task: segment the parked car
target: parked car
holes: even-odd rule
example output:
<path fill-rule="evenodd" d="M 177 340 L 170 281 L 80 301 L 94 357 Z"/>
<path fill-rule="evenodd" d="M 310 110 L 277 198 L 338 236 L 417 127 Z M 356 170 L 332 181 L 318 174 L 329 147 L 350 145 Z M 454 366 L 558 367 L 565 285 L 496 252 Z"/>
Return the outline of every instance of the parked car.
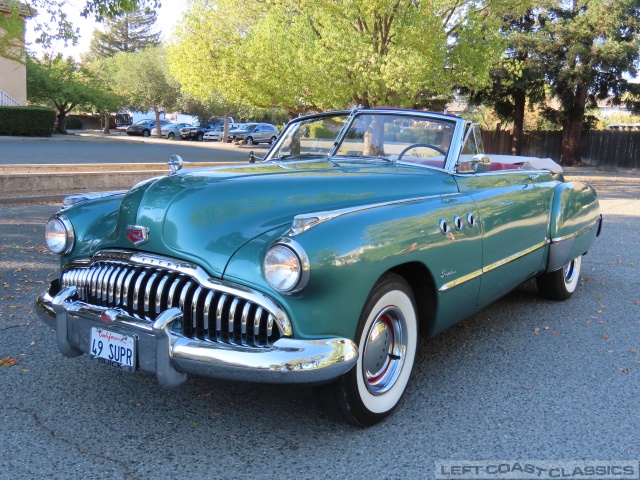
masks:
<path fill-rule="evenodd" d="M 205 141 L 221 141 L 223 137 L 224 133 L 224 127 L 222 126 L 218 126 L 220 127 L 217 127 L 213 130 L 208 131 L 204 134 L 203 139 Z"/>
<path fill-rule="evenodd" d="M 151 136 L 151 131 L 156 125 L 156 121 L 151 119 L 144 119 L 139 121 L 134 124 L 127 127 L 126 131 L 127 135 L 135 135 L 147 137 Z M 170 123 L 172 123 L 166 120 L 160 120 L 161 128 Z"/>
<path fill-rule="evenodd" d="M 224 126 L 224 119 L 220 118 L 214 118 L 206 122 L 196 121 L 191 127 L 187 127 L 180 130 L 180 135 L 182 139 L 187 140 L 203 141 L 205 133 L 215 130 L 219 127 Z M 234 120 L 231 116 L 229 119 L 229 128 L 235 128 Z"/>
<path fill-rule="evenodd" d="M 180 129 L 192 126 L 188 123 L 169 123 L 161 127 L 161 136 L 168 139 L 172 140 L 180 136 L 179 135 Z M 151 137 L 157 136 L 157 129 L 155 126 L 151 131 Z"/>
<path fill-rule="evenodd" d="M 565 182 L 561 167 L 547 158 L 485 156 L 478 127 L 456 116 L 406 110 L 354 108 L 350 111 L 327 112 L 293 119 L 260 163 L 180 171 L 181 159 L 172 155 L 169 175 L 141 182 L 126 193 L 67 196 L 63 208 L 50 219 L 45 230 L 48 248 L 60 256 L 60 272 L 38 299 L 38 311 L 56 330 L 57 347 L 69 358 L 86 353 L 99 362 L 124 371 L 152 372 L 163 386 L 177 387 L 191 374 L 242 381 L 323 385 L 328 399 L 352 424 L 373 425 L 389 415 L 397 406 L 410 379 L 418 348 L 418 332 L 432 336 L 478 311 L 534 276 L 541 296 L 556 300 L 569 299 L 579 285 L 582 260 L 603 226 L 595 190 L 585 182 Z"/>
<path fill-rule="evenodd" d="M 277 138 L 279 131 L 274 125 L 265 123 L 251 123 L 245 125 L 238 129 L 229 132 L 228 140 L 232 142 L 237 142 L 249 145 L 264 143 L 272 144 Z"/>

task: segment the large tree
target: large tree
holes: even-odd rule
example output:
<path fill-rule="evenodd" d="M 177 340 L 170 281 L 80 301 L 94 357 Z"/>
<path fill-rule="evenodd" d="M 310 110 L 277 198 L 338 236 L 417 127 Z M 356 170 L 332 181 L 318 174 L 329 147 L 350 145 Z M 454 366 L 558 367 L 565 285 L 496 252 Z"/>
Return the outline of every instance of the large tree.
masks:
<path fill-rule="evenodd" d="M 303 110 L 342 107 L 349 104 L 414 106 L 423 104 L 426 94 L 449 92 L 454 85 L 481 86 L 487 81 L 489 68 L 503 50 L 502 38 L 496 33 L 503 13 L 519 8 L 526 2 L 502 0 L 350 0 L 343 2 L 328 2 L 321 0 L 276 0 L 269 2 L 241 0 L 194 0 L 178 31 L 170 53 L 171 67 L 185 89 L 197 95 L 217 90 L 229 98 L 238 98 L 258 107 L 283 107 L 293 114 Z"/>
<path fill-rule="evenodd" d="M 153 47 L 133 53 L 120 53 L 111 58 L 111 78 L 118 91 L 127 98 L 129 107 L 133 110 L 140 111 L 148 111 L 153 110 L 155 114 L 156 124 L 159 125 L 161 111 L 172 110 L 180 98 L 180 87 L 170 73 L 164 50 L 160 47 Z M 157 135 L 161 139 L 161 131 L 157 128 Z"/>
<path fill-rule="evenodd" d="M 527 103 L 533 108 L 537 104 L 543 104 L 546 98 L 545 91 L 545 71 L 541 62 L 536 58 L 531 50 L 531 38 L 541 29 L 538 15 L 541 11 L 539 7 L 535 10 L 530 10 L 521 15 L 507 15 L 503 16 L 504 24 L 501 30 L 506 39 L 508 45 L 501 60 L 491 69 L 490 74 L 491 83 L 485 88 L 471 92 L 470 99 L 471 103 L 481 103 L 492 108 L 501 121 L 513 125 L 512 146 L 512 154 L 520 156 L 522 147 L 524 128 L 525 111 Z"/>
<path fill-rule="evenodd" d="M 531 52 L 543 64 L 552 93 L 559 101 L 563 129 L 560 161 L 566 165 L 573 165 L 580 160 L 581 135 L 585 121 L 585 109 L 597 99 L 610 98 L 616 101 L 635 86 L 629 82 L 629 76 L 635 77 L 640 56 L 640 0 L 557 0 L 554 7 L 542 11 L 541 29 L 532 37 Z"/>
<path fill-rule="evenodd" d="M 61 54 L 51 59 L 39 60 L 30 56 L 27 57 L 27 94 L 28 102 L 55 108 L 57 112 L 58 124 L 58 131 L 66 134 L 66 117 L 73 110 L 81 107 L 84 112 L 108 104 L 117 102 L 117 97 L 102 87 L 96 77 L 71 58 L 63 58 Z"/>
<path fill-rule="evenodd" d="M 111 20 L 106 20 L 104 31 L 96 29 L 90 45 L 89 58 L 106 58 L 122 52 L 135 52 L 160 45 L 160 33 L 154 30 L 157 16 L 154 10 L 148 13 L 140 9 L 134 12 L 127 12 Z"/>

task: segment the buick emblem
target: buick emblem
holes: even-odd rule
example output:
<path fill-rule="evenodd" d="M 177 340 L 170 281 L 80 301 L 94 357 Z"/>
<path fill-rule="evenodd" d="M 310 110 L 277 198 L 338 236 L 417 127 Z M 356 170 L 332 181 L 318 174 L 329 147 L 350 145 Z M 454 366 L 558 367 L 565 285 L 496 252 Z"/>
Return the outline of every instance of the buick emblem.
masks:
<path fill-rule="evenodd" d="M 148 227 L 135 225 L 129 225 L 127 228 L 127 238 L 136 246 L 144 243 L 148 241 L 149 235 L 149 231 Z"/>

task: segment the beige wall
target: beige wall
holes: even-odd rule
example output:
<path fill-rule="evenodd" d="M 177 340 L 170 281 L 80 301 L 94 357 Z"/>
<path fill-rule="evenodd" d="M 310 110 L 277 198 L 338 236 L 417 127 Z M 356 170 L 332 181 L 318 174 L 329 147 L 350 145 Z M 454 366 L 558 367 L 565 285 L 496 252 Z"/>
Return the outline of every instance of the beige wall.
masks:
<path fill-rule="evenodd" d="M 5 93 L 11 97 L 21 105 L 26 105 L 27 96 L 26 83 L 26 69 L 25 65 L 19 62 L 0 57 L 0 89 Z"/>

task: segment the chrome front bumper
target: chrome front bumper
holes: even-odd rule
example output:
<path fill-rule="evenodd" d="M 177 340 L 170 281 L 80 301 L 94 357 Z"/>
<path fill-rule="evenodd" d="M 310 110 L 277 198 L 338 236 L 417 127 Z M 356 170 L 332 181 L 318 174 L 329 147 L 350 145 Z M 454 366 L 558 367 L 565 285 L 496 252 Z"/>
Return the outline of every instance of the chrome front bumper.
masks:
<path fill-rule="evenodd" d="M 66 287 L 53 297 L 47 291 L 36 299 L 36 310 L 40 318 L 55 329 L 58 347 L 62 354 L 68 357 L 75 357 L 89 352 L 91 327 L 105 328 L 113 332 L 136 337 L 137 369 L 156 375 L 161 385 L 171 388 L 181 385 L 189 374 L 242 381 L 269 383 L 317 383 L 332 380 L 347 372 L 355 365 L 358 355 L 357 347 L 351 340 L 343 338 L 332 338 L 311 340 L 279 339 L 270 348 L 255 348 L 231 345 L 187 338 L 170 330 L 173 321 L 181 321 L 182 313 L 178 308 L 172 308 L 164 312 L 153 322 L 132 317 L 122 311 L 87 304 L 77 299 L 76 287 Z"/>

